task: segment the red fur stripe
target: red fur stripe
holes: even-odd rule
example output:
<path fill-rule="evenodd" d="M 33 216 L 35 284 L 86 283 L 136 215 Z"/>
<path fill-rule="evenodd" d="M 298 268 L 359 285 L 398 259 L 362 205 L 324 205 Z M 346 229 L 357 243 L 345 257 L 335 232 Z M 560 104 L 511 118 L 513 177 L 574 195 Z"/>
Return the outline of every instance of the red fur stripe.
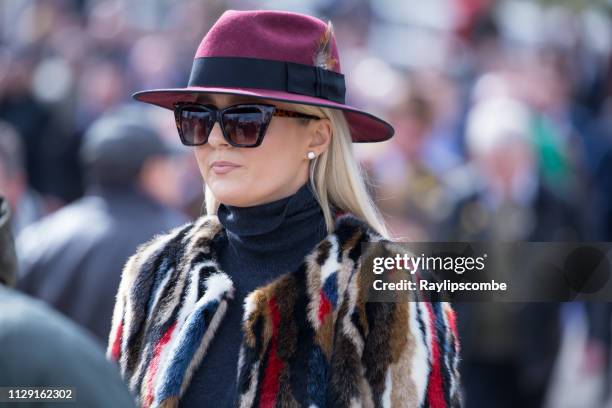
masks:
<path fill-rule="evenodd" d="M 166 331 L 156 345 L 154 351 L 153 357 L 149 365 L 147 375 L 147 381 L 146 385 L 147 389 L 145 399 L 144 397 L 143 407 L 150 407 L 153 402 L 154 397 L 153 392 L 154 381 L 158 370 L 160 357 L 162 349 L 169 341 L 176 326 L 176 320 Z"/>
<path fill-rule="evenodd" d="M 275 406 L 279 388 L 279 378 L 280 374 L 285 367 L 285 363 L 277 356 L 278 338 L 278 334 L 280 323 L 280 313 L 277 306 L 275 297 L 272 297 L 268 303 L 272 319 L 273 328 L 268 362 L 262 384 L 262 389 L 260 407 L 267 408 L 271 408 Z"/>
<path fill-rule="evenodd" d="M 332 307 L 331 308 L 331 303 L 329 300 L 321 290 L 320 293 L 320 305 L 318 313 L 318 318 L 320 323 L 322 323 L 326 315 L 331 311 Z"/>
<path fill-rule="evenodd" d="M 111 351 L 111 357 L 114 361 L 118 361 L 120 357 L 121 347 L 121 343 L 123 327 L 123 320 L 121 320 L 118 327 L 116 332 L 115 339 L 114 339 Z"/>
<path fill-rule="evenodd" d="M 339 210 L 336 210 L 334 214 L 334 218 L 337 218 L 344 215 L 348 213 L 347 211 L 341 210 L 337 209 Z"/>
<path fill-rule="evenodd" d="M 429 377 L 428 396 L 429 403 L 431 408 L 445 408 L 446 404 L 444 396 L 444 392 L 442 384 L 442 380 L 440 362 L 440 350 L 437 336 L 436 325 L 436 318 L 431 303 L 425 302 L 430 319 L 430 323 L 429 327 L 430 331 L 432 356 L 432 366 Z"/>
<path fill-rule="evenodd" d="M 455 311 L 449 308 L 447 309 L 446 310 L 446 317 L 448 321 L 456 344 L 459 345 L 459 342 L 457 341 L 458 337 L 457 329 L 456 324 L 456 315 Z"/>

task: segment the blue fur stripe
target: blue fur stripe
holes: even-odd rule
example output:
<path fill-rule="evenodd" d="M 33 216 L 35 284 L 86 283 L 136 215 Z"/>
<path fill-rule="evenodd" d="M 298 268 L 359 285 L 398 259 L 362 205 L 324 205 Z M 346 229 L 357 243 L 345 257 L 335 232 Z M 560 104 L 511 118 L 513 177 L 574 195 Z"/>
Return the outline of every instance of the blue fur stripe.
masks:
<path fill-rule="evenodd" d="M 189 365 L 197 349 L 200 345 L 210 320 L 217 309 L 220 301 L 216 299 L 208 302 L 198 307 L 184 324 L 180 331 L 177 347 L 178 352 L 170 357 L 167 367 L 161 375 L 156 390 L 155 400 L 158 402 L 170 397 L 179 395 L 184 376 Z"/>
<path fill-rule="evenodd" d="M 333 272 L 335 273 L 330 274 L 325 281 L 322 289 L 325 295 L 332 305 L 334 310 L 336 308 L 338 300 L 337 283 L 337 272 Z"/>
<path fill-rule="evenodd" d="M 321 348 L 317 345 L 313 345 L 313 349 L 308 362 L 308 382 L 307 386 L 308 400 L 308 406 L 314 405 L 320 408 L 325 407 L 325 398 L 327 387 L 327 379 L 329 368 L 328 364 Z"/>

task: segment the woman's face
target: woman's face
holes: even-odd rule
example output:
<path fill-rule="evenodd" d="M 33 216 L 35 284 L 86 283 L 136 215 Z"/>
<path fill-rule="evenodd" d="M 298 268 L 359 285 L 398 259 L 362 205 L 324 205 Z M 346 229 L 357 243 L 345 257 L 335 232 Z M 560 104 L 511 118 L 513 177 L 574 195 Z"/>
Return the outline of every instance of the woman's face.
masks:
<path fill-rule="evenodd" d="M 308 152 L 312 151 L 319 155 L 327 148 L 331 134 L 330 120 L 311 120 L 305 123 L 299 119 L 273 116 L 262 142 L 258 147 L 252 148 L 232 147 L 223 137 L 220 124 L 216 123 L 206 144 L 194 147 L 195 156 L 204 181 L 211 190 L 218 201 L 227 205 L 247 207 L 277 200 L 292 194 L 308 181 L 309 161 L 307 157 Z M 282 109 L 293 110 L 290 104 L 234 95 L 216 94 L 202 94 L 197 101 L 203 103 L 211 103 L 220 109 L 238 103 L 271 103 Z"/>

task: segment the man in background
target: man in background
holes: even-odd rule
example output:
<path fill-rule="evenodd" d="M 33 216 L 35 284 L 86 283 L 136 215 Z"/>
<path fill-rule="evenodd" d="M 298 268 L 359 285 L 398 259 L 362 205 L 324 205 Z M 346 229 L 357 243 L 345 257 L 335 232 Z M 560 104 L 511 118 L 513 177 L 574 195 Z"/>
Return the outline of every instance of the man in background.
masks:
<path fill-rule="evenodd" d="M 101 344 L 105 344 L 109 333 L 113 308 L 123 266 L 138 245 L 163 232 L 187 221 L 186 217 L 170 208 L 173 199 L 180 195 L 178 178 L 173 159 L 176 151 L 164 142 L 156 130 L 150 126 L 147 111 L 131 106 L 124 106 L 110 112 L 94 122 L 85 134 L 80 153 L 87 186 L 85 196 L 27 228 L 18 237 L 17 248 L 20 264 L 19 289 L 33 296 L 44 300 L 97 336 Z"/>

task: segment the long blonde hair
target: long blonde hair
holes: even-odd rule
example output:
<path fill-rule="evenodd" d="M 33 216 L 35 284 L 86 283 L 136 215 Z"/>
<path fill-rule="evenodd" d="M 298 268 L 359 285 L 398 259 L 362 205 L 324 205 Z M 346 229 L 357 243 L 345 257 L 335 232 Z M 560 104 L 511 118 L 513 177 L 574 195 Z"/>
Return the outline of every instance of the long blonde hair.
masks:
<path fill-rule="evenodd" d="M 364 173 L 354 156 L 349 126 L 343 113 L 339 110 L 310 105 L 292 104 L 292 109 L 299 112 L 326 118 L 330 120 L 332 128 L 332 136 L 328 149 L 323 153 L 310 161 L 310 174 L 309 181 L 323 212 L 328 232 L 333 232 L 334 224 L 333 207 L 341 211 L 351 213 L 367 223 L 385 238 L 390 236 L 382 216 L 368 192 Z M 207 214 L 216 214 L 219 204 L 209 187 L 205 185 L 205 205 Z"/>

